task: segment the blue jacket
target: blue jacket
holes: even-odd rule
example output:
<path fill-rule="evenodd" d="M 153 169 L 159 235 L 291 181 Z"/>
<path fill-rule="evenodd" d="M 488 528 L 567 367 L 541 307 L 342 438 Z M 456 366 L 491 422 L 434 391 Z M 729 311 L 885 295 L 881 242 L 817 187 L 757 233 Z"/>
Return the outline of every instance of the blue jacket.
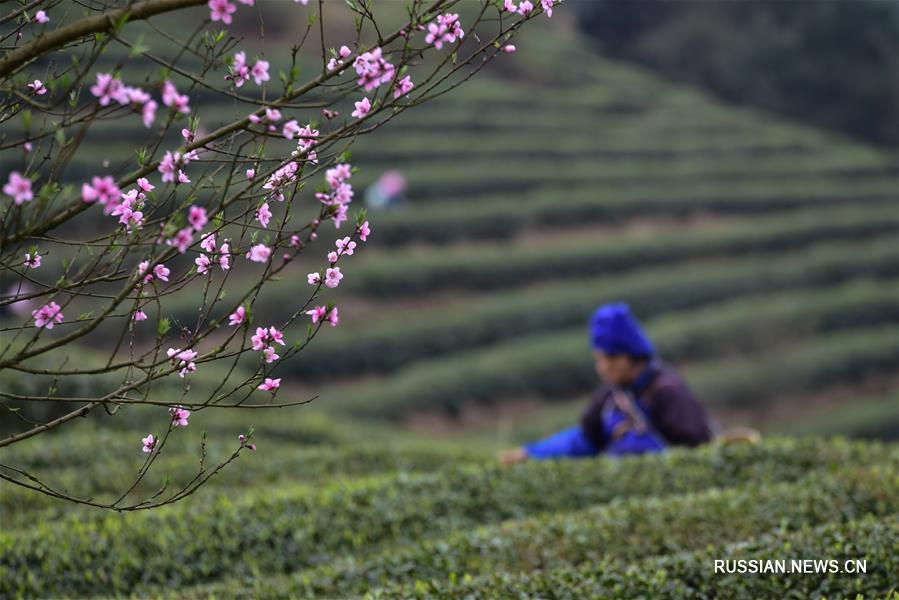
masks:
<path fill-rule="evenodd" d="M 616 393 L 626 393 L 631 397 L 633 410 L 629 413 L 620 410 L 615 398 L 616 390 L 609 386 L 601 386 L 581 418 L 580 423 L 539 441 L 524 445 L 529 457 L 536 459 L 593 456 L 602 452 L 612 455 L 662 451 L 666 445 L 695 446 L 712 440 L 712 428 L 704 411 L 674 369 L 653 360 L 630 387 Z M 644 421 L 642 429 L 637 421 Z"/>

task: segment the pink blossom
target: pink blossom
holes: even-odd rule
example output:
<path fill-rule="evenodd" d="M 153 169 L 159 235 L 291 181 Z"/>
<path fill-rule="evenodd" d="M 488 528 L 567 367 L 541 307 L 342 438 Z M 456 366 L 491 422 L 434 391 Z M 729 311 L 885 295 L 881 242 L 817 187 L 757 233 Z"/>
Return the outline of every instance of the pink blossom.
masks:
<path fill-rule="evenodd" d="M 344 204 L 338 204 L 336 211 L 332 213 L 331 217 L 336 229 L 340 228 L 341 223 L 348 221 L 347 213 L 348 207 Z"/>
<path fill-rule="evenodd" d="M 177 181 L 181 184 L 190 183 L 191 181 L 188 177 L 184 171 L 179 169 L 178 172 Z"/>
<path fill-rule="evenodd" d="M 370 236 L 371 230 L 369 225 L 369 221 L 365 220 L 362 224 L 358 229 L 360 240 L 364 242 L 367 241 L 368 234 Z"/>
<path fill-rule="evenodd" d="M 256 85 L 262 85 L 262 83 L 269 80 L 270 78 L 268 71 L 269 67 L 269 62 L 264 60 L 257 60 L 249 72 L 253 78 Z"/>
<path fill-rule="evenodd" d="M 224 78 L 233 80 L 236 87 L 241 87 L 249 78 L 249 68 L 246 62 L 246 57 L 245 52 L 241 51 L 235 54 L 230 67 L 230 74 Z"/>
<path fill-rule="evenodd" d="M 436 20 L 428 25 L 428 33 L 425 38 L 426 44 L 433 44 L 437 50 L 441 49 L 444 43 L 453 43 L 458 39 L 464 38 L 464 32 L 461 27 L 458 14 L 448 14 L 438 16 Z"/>
<path fill-rule="evenodd" d="M 167 356 L 175 361 L 181 361 L 186 362 L 191 361 L 198 356 L 198 352 L 191 349 L 187 349 L 185 350 L 169 348 L 167 351 Z"/>
<path fill-rule="evenodd" d="M 300 237 L 295 234 L 290 237 L 289 243 L 290 247 L 298 249 L 300 246 Z"/>
<path fill-rule="evenodd" d="M 9 176 L 8 181 L 3 188 L 3 193 L 13 198 L 16 205 L 20 205 L 33 199 L 32 183 L 30 179 L 22 176 L 16 171 L 12 171 Z"/>
<path fill-rule="evenodd" d="M 334 264 L 338 261 L 338 256 L 337 252 L 332 251 L 327 254 L 327 259 L 329 263 L 333 265 Z"/>
<path fill-rule="evenodd" d="M 350 237 L 346 237 L 336 240 L 335 243 L 341 255 L 353 255 L 356 246 L 356 242 L 352 241 Z"/>
<path fill-rule="evenodd" d="M 315 272 L 307 274 L 307 280 L 310 285 L 316 285 L 320 284 L 321 280 L 321 276 L 319 272 Z"/>
<path fill-rule="evenodd" d="M 528 0 L 523 0 L 519 6 L 518 12 L 523 16 L 529 15 L 532 11 L 534 7 L 532 3 Z"/>
<path fill-rule="evenodd" d="M 184 427 L 188 426 L 188 419 L 191 413 L 191 412 L 180 406 L 174 406 L 169 409 L 169 411 L 172 416 L 172 425 L 175 427 L 180 426 Z"/>
<path fill-rule="evenodd" d="M 255 176 L 255 169 L 251 168 L 246 170 L 246 175 L 248 180 L 252 180 Z"/>
<path fill-rule="evenodd" d="M 106 207 L 104 210 L 107 214 L 112 212 L 122 195 L 121 191 L 116 184 L 114 179 L 110 176 L 101 177 L 93 176 L 90 184 L 86 183 L 82 184 L 82 200 L 87 203 L 98 202 Z"/>
<path fill-rule="evenodd" d="M 264 263 L 269 261 L 271 254 L 271 249 L 263 244 L 256 244 L 246 253 L 246 258 L 254 262 Z"/>
<path fill-rule="evenodd" d="M 175 176 L 176 165 L 180 160 L 180 154 L 176 152 L 175 154 L 167 150 L 157 170 L 162 174 L 162 182 L 174 182 Z"/>
<path fill-rule="evenodd" d="M 29 141 L 23 144 L 23 149 L 25 153 L 27 153 L 31 152 L 33 148 L 33 144 Z"/>
<path fill-rule="evenodd" d="M 333 59 L 332 60 L 336 61 L 336 65 L 344 65 L 344 59 L 347 59 L 352 54 L 352 50 L 346 45 L 342 45 L 338 50 L 338 54 L 339 58 Z"/>
<path fill-rule="evenodd" d="M 263 355 L 266 363 L 269 364 L 279 359 L 280 357 L 272 346 L 269 346 L 263 349 Z"/>
<path fill-rule="evenodd" d="M 275 171 L 263 185 L 263 189 L 273 190 L 271 196 L 282 202 L 284 197 L 280 188 L 294 181 L 299 167 L 297 163 L 292 161 Z"/>
<path fill-rule="evenodd" d="M 142 121 L 146 129 L 150 127 L 155 119 L 156 111 L 158 107 L 157 101 L 149 100 L 141 108 Z"/>
<path fill-rule="evenodd" d="M 40 10 L 36 12 L 32 20 L 40 24 L 47 24 L 50 20 L 48 16 L 44 10 Z"/>
<path fill-rule="evenodd" d="M 297 136 L 301 129 L 297 120 L 291 120 L 286 122 L 282 128 L 282 135 L 288 140 L 293 140 Z"/>
<path fill-rule="evenodd" d="M 158 106 L 156 102 L 151 98 L 150 94 L 139 88 L 133 87 L 124 87 L 124 94 L 135 109 L 140 109 L 144 126 L 148 128 L 151 126 L 155 118 L 156 110 Z"/>
<path fill-rule="evenodd" d="M 328 288 L 336 288 L 343 277 L 339 267 L 334 267 L 326 269 L 325 284 Z"/>
<path fill-rule="evenodd" d="M 256 210 L 256 218 L 264 228 L 268 228 L 267 227 L 272 216 L 268 203 L 264 203 Z"/>
<path fill-rule="evenodd" d="M 285 343 L 283 339 L 283 332 L 282 332 L 273 326 L 269 326 L 269 337 L 271 341 L 280 345 L 285 346 Z"/>
<path fill-rule="evenodd" d="M 156 440 L 151 432 L 146 438 L 142 438 L 143 448 L 143 453 L 151 453 L 154 449 L 156 444 Z"/>
<path fill-rule="evenodd" d="M 354 61 L 353 66 L 359 76 L 357 85 L 362 86 L 367 93 L 385 83 L 389 83 L 393 79 L 395 72 L 395 67 L 382 57 L 382 49 L 378 47 L 369 52 L 364 53 L 358 56 Z"/>
<path fill-rule="evenodd" d="M 320 321 L 325 322 L 330 322 L 333 327 L 337 325 L 339 321 L 337 307 L 333 307 L 329 312 L 326 306 L 316 306 L 315 308 L 304 312 L 305 314 L 310 315 L 312 324 L 314 324 Z"/>
<path fill-rule="evenodd" d="M 24 268 L 36 269 L 41 266 L 42 258 L 39 253 L 35 252 L 34 254 L 30 253 L 25 254 Z"/>
<path fill-rule="evenodd" d="M 355 109 L 350 115 L 360 119 L 369 113 L 371 108 L 371 104 L 368 98 L 364 97 L 361 101 L 354 102 Z"/>
<path fill-rule="evenodd" d="M 40 80 L 36 79 L 32 82 L 34 83 L 29 83 L 27 86 L 32 92 L 38 95 L 42 95 L 47 94 L 48 90 Z"/>
<path fill-rule="evenodd" d="M 551 18 L 553 11 L 552 9 L 554 4 L 554 0 L 541 0 L 541 4 L 542 8 L 547 16 Z"/>
<path fill-rule="evenodd" d="M 180 229 L 173 238 L 166 240 L 167 245 L 176 247 L 180 253 L 184 254 L 193 240 L 193 231 L 192 226 Z"/>
<path fill-rule="evenodd" d="M 259 390 L 275 392 L 280 386 L 281 378 L 274 379 L 270 378 L 265 378 L 264 382 L 257 387 Z"/>
<path fill-rule="evenodd" d="M 205 254 L 201 254 L 194 261 L 197 267 L 197 272 L 200 274 L 204 274 L 208 271 L 211 264 L 211 260 Z"/>
<path fill-rule="evenodd" d="M 140 309 L 139 309 L 134 312 L 133 316 L 133 320 L 136 322 L 147 320 L 148 317 L 144 311 Z"/>
<path fill-rule="evenodd" d="M 330 120 L 331 119 L 336 118 L 340 114 L 338 111 L 332 110 L 326 108 L 322 110 L 324 116 Z"/>
<path fill-rule="evenodd" d="M 245 447 L 252 451 L 256 451 L 256 445 L 251 443 L 247 443 L 247 439 L 245 435 L 241 434 L 238 436 L 239 442 L 240 440 L 241 447 Z"/>
<path fill-rule="evenodd" d="M 326 205 L 339 205 L 336 211 L 332 216 L 336 227 L 339 227 L 340 223 L 346 220 L 346 215 L 347 209 L 345 205 L 351 202 L 354 194 L 352 186 L 347 181 L 353 173 L 349 164 L 339 164 L 334 167 L 326 171 L 325 177 L 328 184 L 333 190 L 329 193 L 324 193 L 320 192 L 316 193 L 316 198 Z"/>
<path fill-rule="evenodd" d="M 114 216 L 119 216 L 119 223 L 125 226 L 130 231 L 133 225 L 140 229 L 142 226 L 143 213 L 139 210 L 135 210 L 138 197 L 138 190 L 132 190 L 122 195 L 122 203 L 114 207 L 109 213 Z M 145 197 L 141 192 L 140 198 Z"/>
<path fill-rule="evenodd" d="M 304 6 L 308 5 L 308 1 L 310 0 L 294 0 L 295 3 L 300 3 L 304 5 Z"/>
<path fill-rule="evenodd" d="M 326 171 L 326 180 L 328 184 L 332 189 L 336 189 L 341 183 L 343 183 L 351 177 L 352 173 L 351 166 L 346 163 L 341 163 Z"/>
<path fill-rule="evenodd" d="M 317 154 L 312 149 L 317 143 L 317 139 L 319 135 L 319 131 L 312 128 L 309 123 L 299 131 L 298 138 L 297 149 L 290 154 L 295 157 L 299 157 L 301 154 L 305 154 L 306 159 L 313 163 L 317 163 Z"/>
<path fill-rule="evenodd" d="M 227 240 L 220 246 L 220 255 L 218 261 L 220 266 L 223 271 L 226 271 L 230 269 L 230 246 Z"/>
<path fill-rule="evenodd" d="M 189 103 L 189 97 L 186 95 L 178 93 L 174 85 L 170 80 L 166 80 L 163 85 L 162 98 L 164 105 L 175 109 L 180 112 L 185 114 L 190 112 Z"/>
<path fill-rule="evenodd" d="M 179 377 L 184 378 L 189 373 L 196 371 L 196 365 L 193 361 L 199 354 L 195 351 L 190 349 L 184 350 L 169 348 L 166 355 L 172 360 L 172 364 L 177 367 L 181 367 L 179 373 Z"/>
<path fill-rule="evenodd" d="M 32 316 L 35 320 L 35 325 L 39 328 L 43 328 L 52 329 L 56 323 L 62 323 L 64 318 L 61 312 L 61 308 L 56 302 L 51 302 L 36 310 L 32 311 Z"/>
<path fill-rule="evenodd" d="M 239 306 L 234 312 L 229 315 L 229 326 L 234 326 L 242 324 L 245 318 L 246 310 L 244 306 Z"/>
<path fill-rule="evenodd" d="M 280 357 L 275 350 L 273 344 L 285 345 L 282 332 L 272 326 L 268 328 L 257 327 L 255 335 L 251 337 L 251 342 L 253 351 L 262 351 L 264 360 L 269 363 L 279 359 Z"/>
<path fill-rule="evenodd" d="M 189 210 L 188 221 L 195 231 L 200 231 L 208 222 L 207 212 L 205 208 L 194 205 L 191 205 Z"/>
<path fill-rule="evenodd" d="M 182 137 L 186 140 L 187 144 L 192 142 L 194 138 L 194 134 L 190 129 L 186 128 L 182 128 L 181 133 Z"/>
<path fill-rule="evenodd" d="M 514 53 L 516 50 L 516 46 L 512 45 L 513 44 L 509 44 L 502 47 L 501 50 L 506 53 Z"/>
<path fill-rule="evenodd" d="M 153 280 L 153 275 L 147 273 L 149 265 L 149 261 L 146 260 L 139 263 L 138 268 L 138 272 L 139 276 L 143 277 L 143 282 L 148 283 Z"/>
<path fill-rule="evenodd" d="M 399 98 L 406 95 L 414 88 L 414 84 L 411 79 L 411 76 L 407 75 L 401 79 L 397 82 L 397 86 L 394 92 L 394 99 Z"/>
<path fill-rule="evenodd" d="M 207 252 L 211 253 L 215 252 L 216 246 L 216 238 L 214 233 L 208 233 L 201 237 L 200 247 Z"/>
<path fill-rule="evenodd" d="M 282 115 L 281 111 L 276 108 L 266 107 L 264 112 L 266 120 L 271 123 L 275 123 L 281 119 Z"/>
<path fill-rule="evenodd" d="M 165 282 L 169 281 L 168 277 L 170 273 L 170 269 L 162 264 L 157 264 L 154 268 L 154 273 L 157 279 Z"/>
<path fill-rule="evenodd" d="M 179 377 L 184 378 L 188 374 L 196 371 L 196 363 L 190 362 L 184 365 L 179 371 Z"/>
<path fill-rule="evenodd" d="M 305 311 L 305 314 L 310 315 L 312 324 L 314 324 L 321 320 L 326 316 L 327 312 L 327 308 L 324 306 L 317 306 L 310 310 Z"/>
<path fill-rule="evenodd" d="M 130 102 L 124 86 L 120 80 L 107 73 L 98 73 L 97 76 L 96 84 L 90 88 L 91 93 L 99 99 L 99 104 L 102 106 L 108 106 L 113 99 L 123 105 Z"/>
<path fill-rule="evenodd" d="M 231 15 L 237 10 L 237 6 L 233 4 L 228 0 L 209 0 L 207 4 L 210 10 L 210 19 L 214 22 L 219 21 L 227 25 L 232 23 L 232 19 Z"/>
<path fill-rule="evenodd" d="M 251 337 L 252 350 L 259 351 L 265 348 L 267 344 L 269 334 L 267 328 L 257 327 L 255 335 Z"/>
<path fill-rule="evenodd" d="M 155 189 L 155 186 L 149 183 L 149 181 L 145 178 L 140 178 L 136 181 L 138 185 L 143 192 L 149 192 Z"/>

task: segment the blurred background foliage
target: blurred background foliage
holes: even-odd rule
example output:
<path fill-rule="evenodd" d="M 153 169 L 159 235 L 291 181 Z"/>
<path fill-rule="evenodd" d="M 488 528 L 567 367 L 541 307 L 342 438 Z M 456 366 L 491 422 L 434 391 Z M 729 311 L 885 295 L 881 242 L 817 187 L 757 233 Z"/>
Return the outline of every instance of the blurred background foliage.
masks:
<path fill-rule="evenodd" d="M 886 0 L 818 0 L 813 2 L 769 0 L 719 2 L 686 0 L 595 0 L 570 3 L 578 15 L 578 25 L 603 54 L 645 65 L 668 78 L 697 85 L 730 102 L 760 107 L 818 126 L 842 131 L 869 142 L 896 147 L 899 140 L 899 3 Z"/>

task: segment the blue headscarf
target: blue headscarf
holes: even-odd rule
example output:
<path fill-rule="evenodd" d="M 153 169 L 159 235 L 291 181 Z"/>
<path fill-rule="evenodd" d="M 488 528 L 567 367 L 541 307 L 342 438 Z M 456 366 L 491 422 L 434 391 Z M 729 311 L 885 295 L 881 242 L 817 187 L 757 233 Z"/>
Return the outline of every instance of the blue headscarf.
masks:
<path fill-rule="evenodd" d="M 630 311 L 629 307 L 623 303 L 611 303 L 599 307 L 593 314 L 590 320 L 590 332 L 592 347 L 609 355 L 624 354 L 633 357 L 652 357 L 655 353 L 654 347 Z"/>

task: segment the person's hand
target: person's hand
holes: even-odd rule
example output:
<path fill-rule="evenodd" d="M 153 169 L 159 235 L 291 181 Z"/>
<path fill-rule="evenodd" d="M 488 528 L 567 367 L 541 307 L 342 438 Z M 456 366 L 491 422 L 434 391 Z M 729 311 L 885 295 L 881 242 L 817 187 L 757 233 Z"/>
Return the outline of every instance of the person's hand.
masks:
<path fill-rule="evenodd" d="M 526 451 L 523 447 L 519 447 L 503 451 L 499 455 L 499 461 L 504 465 L 511 465 L 526 460 L 528 456 Z"/>

